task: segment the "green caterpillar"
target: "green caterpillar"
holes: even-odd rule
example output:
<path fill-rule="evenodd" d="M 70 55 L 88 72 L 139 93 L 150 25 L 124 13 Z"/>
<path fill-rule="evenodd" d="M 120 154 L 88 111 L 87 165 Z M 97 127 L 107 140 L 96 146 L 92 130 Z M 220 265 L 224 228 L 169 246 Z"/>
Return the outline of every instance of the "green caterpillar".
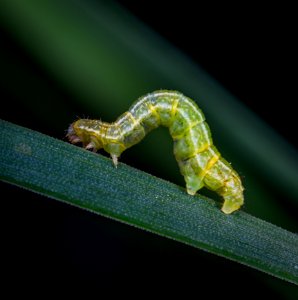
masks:
<path fill-rule="evenodd" d="M 181 173 L 184 177 L 187 191 L 190 195 L 194 195 L 198 190 L 205 186 L 209 189 L 215 191 L 225 199 L 222 207 L 222 211 L 227 214 L 239 209 L 244 202 L 243 191 L 244 190 L 239 176 L 225 159 L 223 159 L 217 149 L 213 144 L 209 127 L 205 121 L 205 116 L 193 100 L 176 91 L 160 90 L 146 95 L 140 98 L 132 105 L 128 111 L 123 114 L 113 123 L 108 123 L 97 120 L 80 119 L 70 125 L 67 136 L 72 143 L 82 142 L 86 149 L 92 149 L 95 151 L 102 148 L 111 155 L 114 165 L 117 166 L 118 159 L 123 151 L 132 146 L 138 143 L 145 137 L 147 133 L 161 125 L 169 128 L 169 131 L 174 141 L 174 154 L 178 163 Z"/>

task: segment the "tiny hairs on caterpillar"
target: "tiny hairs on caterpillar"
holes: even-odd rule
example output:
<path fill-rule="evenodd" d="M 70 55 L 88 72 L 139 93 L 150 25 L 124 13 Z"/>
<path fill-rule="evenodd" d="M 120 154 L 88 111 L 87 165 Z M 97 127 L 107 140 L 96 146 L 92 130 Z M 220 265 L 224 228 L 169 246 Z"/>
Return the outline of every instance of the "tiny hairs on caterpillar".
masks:
<path fill-rule="evenodd" d="M 108 123 L 97 120 L 80 119 L 71 124 L 68 130 L 67 136 L 71 143 L 75 143 L 82 142 L 84 147 L 96 151 L 102 148 L 111 155 L 114 165 L 117 166 L 118 159 L 123 151 L 132 146 L 138 143 L 145 137 L 147 133 L 161 125 L 169 128 L 169 131 L 174 141 L 174 154 L 179 166 L 181 174 L 185 177 L 187 193 L 193 196 L 200 188 L 205 187 L 216 192 L 223 197 L 224 201 L 222 211 L 227 214 L 239 209 L 244 203 L 243 191 L 244 189 L 238 174 L 233 169 L 230 164 L 223 158 L 213 143 L 210 130 L 203 113 L 193 100 L 176 91 L 160 90 L 148 94 L 140 98 L 123 114 L 114 123 Z"/>

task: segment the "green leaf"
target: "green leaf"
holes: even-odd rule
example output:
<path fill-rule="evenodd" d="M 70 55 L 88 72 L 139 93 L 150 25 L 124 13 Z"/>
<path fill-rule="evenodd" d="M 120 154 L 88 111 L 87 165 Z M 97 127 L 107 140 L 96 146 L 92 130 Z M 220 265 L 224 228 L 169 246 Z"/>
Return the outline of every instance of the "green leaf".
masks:
<path fill-rule="evenodd" d="M 0 120 L 0 151 L 1 155 L 0 174 L 1 179 L 58 200 L 95 212 L 99 214 L 193 246 L 244 264 L 285 280 L 298 284 L 298 236 L 285 230 L 247 214 L 242 210 L 230 215 L 225 215 L 220 211 L 218 203 L 199 195 L 193 197 L 186 194 L 185 189 L 120 163 L 118 169 L 114 168 L 110 159 L 28 129 Z"/>

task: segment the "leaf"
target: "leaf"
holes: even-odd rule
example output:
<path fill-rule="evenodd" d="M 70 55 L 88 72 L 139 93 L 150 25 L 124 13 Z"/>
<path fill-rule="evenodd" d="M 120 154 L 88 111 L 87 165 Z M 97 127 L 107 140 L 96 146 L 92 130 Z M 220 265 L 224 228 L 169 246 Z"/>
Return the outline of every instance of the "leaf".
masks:
<path fill-rule="evenodd" d="M 4 181 L 12 183 L 47 196 L 97 213 L 143 229 L 193 246 L 230 259 L 294 283 L 298 284 L 298 236 L 285 230 L 247 214 L 242 210 L 227 216 L 221 212 L 217 203 L 200 195 L 193 197 L 188 195 L 183 188 L 120 163 L 118 169 L 114 168 L 110 159 L 28 129 L 0 120 L 0 151 L 1 155 L 0 170 L 0 178 Z"/>

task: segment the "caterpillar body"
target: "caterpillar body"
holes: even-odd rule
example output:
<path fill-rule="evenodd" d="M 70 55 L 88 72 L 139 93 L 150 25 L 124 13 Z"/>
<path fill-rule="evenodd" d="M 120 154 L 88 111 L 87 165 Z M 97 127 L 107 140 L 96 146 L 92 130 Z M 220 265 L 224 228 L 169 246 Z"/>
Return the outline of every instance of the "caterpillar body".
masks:
<path fill-rule="evenodd" d="M 213 144 L 210 130 L 207 124 L 203 113 L 193 100 L 176 91 L 160 90 L 148 94 L 140 98 L 123 114 L 114 123 L 108 123 L 97 120 L 80 119 L 71 124 L 68 130 L 67 136 L 72 143 L 82 142 L 86 149 L 92 149 L 96 151 L 102 148 L 111 155 L 114 165 L 117 166 L 118 159 L 123 151 L 132 146 L 138 143 L 145 137 L 147 133 L 161 125 L 169 128 L 169 131 L 174 141 L 174 154 L 179 166 L 181 174 L 185 177 L 187 193 L 193 196 L 200 188 L 205 187 L 216 192 L 223 197 L 224 201 L 222 211 L 227 214 L 239 209 L 244 202 L 243 191 L 244 190 L 238 174 L 233 169 L 229 163 L 222 157 L 217 149 Z"/>

